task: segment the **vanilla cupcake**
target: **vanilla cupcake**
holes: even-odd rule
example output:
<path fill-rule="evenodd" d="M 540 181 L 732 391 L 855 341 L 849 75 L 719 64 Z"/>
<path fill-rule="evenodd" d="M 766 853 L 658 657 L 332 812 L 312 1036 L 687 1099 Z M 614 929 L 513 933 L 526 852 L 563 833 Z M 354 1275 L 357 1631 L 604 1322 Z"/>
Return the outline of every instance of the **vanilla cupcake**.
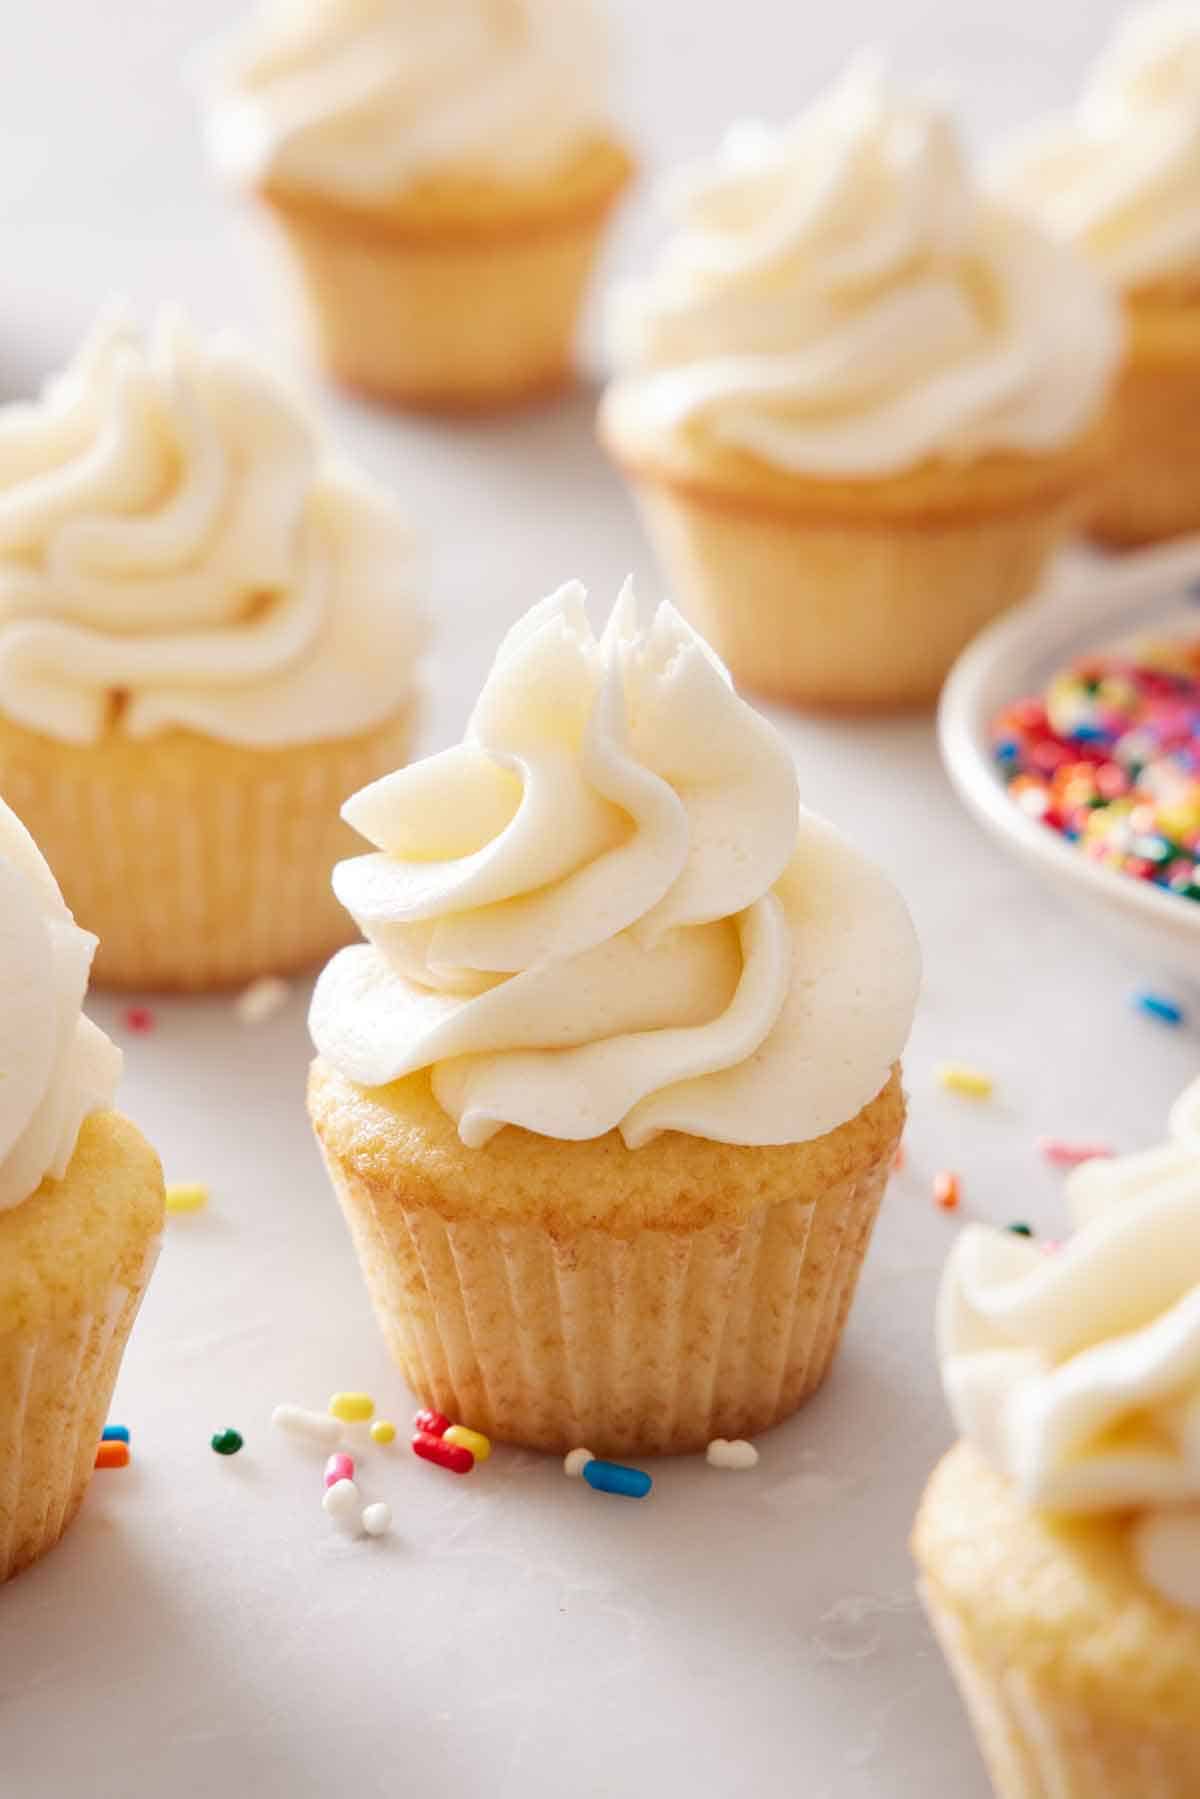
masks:
<path fill-rule="evenodd" d="M 47 864 L 15 814 L 0 800 L 0 1470 L 0 1583 L 53 1547 L 74 1517 L 86 1490 L 124 1348 L 156 1257 L 163 1222 L 164 1190 L 159 1160 L 130 1122 L 109 1109 L 121 1070 L 121 1052 L 80 1012 L 96 939 L 75 924 Z"/>
<path fill-rule="evenodd" d="M 1001 192 L 1082 254 L 1121 297 L 1128 326 L 1126 354 L 1113 402 L 1114 458 L 1091 523 L 1095 536 L 1114 545 L 1138 544 L 1200 529 L 1200 4 L 1147 7 L 1131 15 L 1095 68 L 1074 112 L 1026 133 L 995 156 L 994 182 Z"/>
<path fill-rule="evenodd" d="M 317 353 L 333 374 L 352 386 L 407 407 L 451 410 L 502 407 L 559 386 L 570 378 L 575 324 L 605 221 L 632 171 L 629 156 L 612 132 L 606 101 L 608 41 L 588 0 L 302 0 L 267 5 L 222 60 L 210 97 L 209 140 L 216 163 L 232 181 L 255 192 L 280 224 L 307 299 Z"/>
<path fill-rule="evenodd" d="M 854 66 L 833 92 L 784 129 L 745 125 L 731 132 L 715 158 L 675 181 L 670 198 L 678 229 L 655 273 L 616 291 L 609 330 L 617 375 L 601 407 L 601 437 L 638 492 L 650 531 L 681 601 L 739 678 L 763 691 L 817 706 L 889 706 L 929 701 L 955 656 L 981 624 L 1032 589 L 1048 556 L 1082 513 L 1104 455 L 1099 420 L 1118 346 L 1116 310 L 1078 260 L 976 192 L 953 123 L 934 101 L 893 91 L 873 59 Z"/>
<path fill-rule="evenodd" d="M 588 627 L 582 590 L 572 583 L 536 607 L 505 639 L 462 744 L 354 795 L 344 815 L 376 848 L 335 871 L 335 888 L 368 940 L 334 958 L 315 989 L 310 1112 L 387 1340 L 406 1379 L 423 1400 L 499 1438 L 543 1449 L 627 1453 L 702 1449 L 714 1436 L 750 1437 L 786 1417 L 824 1378 L 836 1349 L 903 1125 L 898 1063 L 915 1003 L 919 959 L 906 909 L 885 877 L 799 804 L 796 773 L 783 740 L 734 693 L 723 667 L 669 606 L 643 627 L 628 589 L 599 641 Z"/>
<path fill-rule="evenodd" d="M 164 317 L 146 344 L 121 320 L 106 320 L 38 402 L 0 408 L 0 786 L 50 857 L 73 913 L 101 938 L 95 976 L 108 984 L 198 989 L 305 966 L 347 940 L 346 920 L 329 893 L 329 870 L 355 841 L 336 816 L 344 793 L 403 761 L 411 734 L 414 670 L 423 630 L 412 597 L 412 544 L 390 499 L 354 472 L 329 460 L 299 406 L 229 340 L 200 343 L 179 321 Z"/>
<path fill-rule="evenodd" d="M 1077 1229 L 1056 1253 L 1008 1233 L 970 1225 L 952 1251 L 939 1304 L 939 1344 L 947 1395 L 963 1440 L 935 1472 L 922 1503 L 914 1543 L 926 1608 L 968 1705 L 999 1799 L 1193 1799 L 1200 1790 L 1200 1086 L 1197 1081 L 1176 1104 L 1169 1145 L 1138 1155 L 1087 1164 L 1072 1177 L 1069 1195 Z"/>

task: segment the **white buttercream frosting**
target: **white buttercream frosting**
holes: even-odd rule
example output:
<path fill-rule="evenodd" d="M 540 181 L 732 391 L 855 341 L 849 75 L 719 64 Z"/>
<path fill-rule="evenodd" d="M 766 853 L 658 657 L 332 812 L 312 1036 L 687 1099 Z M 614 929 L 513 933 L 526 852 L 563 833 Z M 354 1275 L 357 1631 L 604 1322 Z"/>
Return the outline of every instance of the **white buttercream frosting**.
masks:
<path fill-rule="evenodd" d="M 1069 114 L 1024 132 L 994 155 L 991 172 L 996 188 L 1059 236 L 1080 248 L 1107 278 L 1124 288 L 1200 272 L 1200 5 L 1171 2 L 1133 12 L 1099 60 L 1079 102 Z"/>
<path fill-rule="evenodd" d="M 1061 447 L 1087 429 L 1099 413 L 1118 350 L 1119 322 L 1097 279 L 1071 254 L 976 191 L 953 121 L 935 100 L 897 93 L 873 58 L 855 65 L 831 93 L 784 129 L 744 126 L 730 133 L 715 159 L 675 183 L 672 207 L 678 227 L 655 274 L 617 289 L 610 311 L 610 342 L 618 377 L 605 402 L 615 431 L 651 443 L 689 426 L 787 471 L 833 478 L 887 476 L 932 458 L 967 459 L 989 452 L 1043 452 Z"/>
<path fill-rule="evenodd" d="M 422 176 L 450 167 L 521 176 L 553 169 L 606 123 L 608 45 L 602 17 L 588 0 L 270 0 L 220 59 L 212 86 L 208 138 L 217 163 L 236 180 L 274 180 L 359 202 L 385 200 Z"/>
<path fill-rule="evenodd" d="M 82 1121 L 89 1113 L 110 1106 L 122 1068 L 122 1053 L 80 1012 L 97 939 L 77 926 L 43 857 L 16 815 L 0 799 L 0 1212 L 32 1196 L 45 1177 L 62 1178 L 71 1159 Z"/>
<path fill-rule="evenodd" d="M 303 410 L 230 339 L 200 343 L 178 319 L 164 315 L 147 342 L 120 316 L 108 316 L 39 400 L 0 408 L 0 713 L 30 728 L 73 742 L 91 742 L 112 725 L 136 737 L 177 725 L 248 747 L 269 747 L 357 733 L 398 711 L 410 693 L 423 627 L 411 594 L 413 544 L 390 499 L 359 476 L 326 460 Z"/>
<path fill-rule="evenodd" d="M 911 923 L 891 882 L 800 804 L 792 758 L 776 731 L 737 696 L 721 663 L 669 605 L 643 626 L 628 587 L 598 640 L 587 622 L 584 591 L 574 582 L 538 605 L 505 638 L 461 745 L 375 783 L 349 800 L 343 814 L 377 849 L 335 869 L 334 889 L 369 941 L 337 955 L 317 982 L 310 1023 L 319 1053 L 351 1080 L 373 1088 L 429 1067 L 435 1094 L 468 1145 L 480 1146 L 507 1123 L 558 1139 L 588 1139 L 617 1128 L 632 1148 L 669 1129 L 742 1145 L 808 1141 L 849 1119 L 882 1090 L 908 1036 L 920 970 Z"/>
<path fill-rule="evenodd" d="M 977 1224 L 964 1229 L 949 1258 L 939 1301 L 938 1336 L 946 1392 L 957 1426 L 1033 1505 L 1070 1512 L 1136 1511 L 1135 1548 L 1144 1577 L 1176 1603 L 1200 1603 L 1200 1085 L 1197 1080 L 1173 1108 L 1169 1143 L 1149 1152 L 1085 1164 L 1069 1179 L 1068 1198 L 1078 1229 L 1057 1252 L 1048 1255 L 1034 1242 Z"/>

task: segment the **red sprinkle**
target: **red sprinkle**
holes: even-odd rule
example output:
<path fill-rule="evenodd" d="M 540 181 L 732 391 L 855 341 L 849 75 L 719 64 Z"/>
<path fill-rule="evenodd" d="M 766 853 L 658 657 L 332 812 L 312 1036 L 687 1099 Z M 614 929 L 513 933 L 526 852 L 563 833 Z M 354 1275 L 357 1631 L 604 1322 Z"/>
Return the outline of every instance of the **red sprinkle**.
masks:
<path fill-rule="evenodd" d="M 417 1456 L 457 1474 L 462 1475 L 469 1473 L 475 1466 L 475 1457 L 468 1449 L 452 1443 L 445 1442 L 442 1437 L 418 1430 L 412 1439 L 411 1447 Z"/>
<path fill-rule="evenodd" d="M 961 1198 L 961 1185 L 958 1175 L 949 1171 L 942 1171 L 936 1175 L 933 1184 L 933 1198 L 939 1208 L 946 1211 L 958 1210 Z"/>
<path fill-rule="evenodd" d="M 122 1468 L 128 1465 L 130 1460 L 130 1447 L 127 1442 L 112 1440 L 110 1441 L 101 1441 L 97 1449 L 94 1465 L 96 1469 L 107 1469 Z"/>
<path fill-rule="evenodd" d="M 1045 1159 L 1055 1166 L 1071 1168 L 1093 1159 L 1110 1159 L 1115 1153 L 1110 1146 L 1079 1144 L 1042 1136 L 1038 1141 L 1038 1148 Z"/>
<path fill-rule="evenodd" d="M 414 1432 L 425 1434 L 440 1439 L 451 1426 L 451 1420 L 439 1412 L 431 1409 L 423 1409 L 416 1414 L 413 1423 Z"/>
<path fill-rule="evenodd" d="M 127 1009 L 123 1015 L 123 1022 L 126 1029 L 135 1034 L 147 1034 L 153 1030 L 155 1025 L 155 1015 L 149 1007 L 135 1006 Z"/>

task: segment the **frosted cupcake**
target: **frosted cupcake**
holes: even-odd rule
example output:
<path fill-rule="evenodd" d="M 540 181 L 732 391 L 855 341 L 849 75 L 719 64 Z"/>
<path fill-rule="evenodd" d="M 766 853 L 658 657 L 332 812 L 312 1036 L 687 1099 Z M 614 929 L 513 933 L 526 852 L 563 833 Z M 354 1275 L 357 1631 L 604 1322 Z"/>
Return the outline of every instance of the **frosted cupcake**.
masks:
<path fill-rule="evenodd" d="M 576 319 L 606 219 L 631 172 L 629 156 L 611 131 L 606 100 L 607 40 L 589 0 L 330 0 L 298 3 L 269 4 L 224 58 L 210 97 L 209 138 L 215 161 L 234 182 L 255 191 L 281 225 L 308 300 L 318 355 L 342 381 L 397 403 L 421 408 L 470 409 L 502 406 L 559 386 L 569 378 Z"/>
<path fill-rule="evenodd" d="M 177 319 L 163 318 L 147 343 L 121 320 L 106 320 L 38 402 L 0 408 L 0 786 L 42 843 L 78 919 L 101 936 L 95 974 L 108 984 L 200 988 L 305 966 L 347 939 L 345 921 L 328 890 L 329 870 L 355 841 L 336 818 L 344 794 L 402 761 L 410 739 L 414 667 L 423 631 L 412 597 L 411 543 L 391 501 L 356 473 L 331 461 L 296 403 L 225 338 L 201 344 Z"/>
<path fill-rule="evenodd" d="M 648 526 L 678 597 L 739 678 L 761 690 L 817 706 L 888 706 L 928 701 L 957 653 L 984 621 L 1032 589 L 1047 558 L 1082 513 L 1103 456 L 1098 425 L 1118 347 L 1116 310 L 1080 261 L 976 192 L 952 121 L 934 101 L 893 90 L 874 61 L 856 64 L 832 92 L 786 128 L 738 127 L 711 161 L 679 177 L 669 195 L 678 229 L 653 275 L 615 293 L 609 333 L 618 374 L 601 407 L 601 437 L 640 495 Z"/>
<path fill-rule="evenodd" d="M 1086 256 L 1095 269 L 1121 295 L 1128 325 L 1128 347 L 1114 402 L 1115 458 L 1091 524 L 1095 535 L 1114 544 L 1136 544 L 1200 529 L 1200 5 L 1158 5 L 1132 14 L 1096 67 L 1074 112 L 1025 134 L 996 157 L 994 176 L 1001 191 Z"/>
<path fill-rule="evenodd" d="M 824 1378 L 837 1346 L 904 1122 L 898 1066 L 917 992 L 918 956 L 906 910 L 888 880 L 799 803 L 795 770 L 783 740 L 733 692 L 723 667 L 669 606 L 643 626 L 628 589 L 597 641 L 574 583 L 537 606 L 505 639 L 461 745 L 371 786 L 348 801 L 344 815 L 376 848 L 335 871 L 335 888 L 368 941 L 335 957 L 315 988 L 310 1112 L 385 1334 L 405 1378 L 422 1399 L 502 1439 L 558 1452 L 582 1444 L 599 1453 L 697 1450 L 715 1437 L 753 1436 L 788 1415 Z"/>
<path fill-rule="evenodd" d="M 1199 1081 L 1177 1102 L 1169 1145 L 1139 1155 L 1085 1165 L 1069 1183 L 1076 1232 L 1058 1252 L 982 1226 L 967 1227 L 950 1257 L 939 1307 L 939 1342 L 947 1394 L 963 1440 L 936 1471 L 924 1498 L 914 1537 L 925 1603 L 972 1716 L 999 1799 L 1190 1799 L 1200 1791 L 1200 1086 Z"/>
<path fill-rule="evenodd" d="M 122 1354 L 155 1259 L 163 1220 L 163 1181 L 158 1159 L 130 1122 L 109 1109 L 121 1069 L 121 1054 L 80 1011 L 96 939 L 77 927 L 41 854 L 15 814 L 0 800 L 0 1469 L 0 1583 L 53 1547 L 72 1520 L 86 1491 Z"/>

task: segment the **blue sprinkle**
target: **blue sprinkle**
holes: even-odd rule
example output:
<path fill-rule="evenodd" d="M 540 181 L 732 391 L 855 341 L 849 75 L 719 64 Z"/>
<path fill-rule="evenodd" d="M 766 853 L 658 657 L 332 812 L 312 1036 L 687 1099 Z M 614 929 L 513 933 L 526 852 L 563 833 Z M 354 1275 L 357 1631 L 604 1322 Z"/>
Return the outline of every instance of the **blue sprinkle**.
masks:
<path fill-rule="evenodd" d="M 1020 747 L 1016 741 L 1009 739 L 997 741 L 994 747 L 994 753 L 997 760 L 1002 763 L 1009 763 L 1017 760 L 1020 753 Z"/>
<path fill-rule="evenodd" d="M 1184 1011 L 1178 1004 L 1163 996 L 1147 991 L 1141 991 L 1134 996 L 1134 1002 L 1139 1010 L 1168 1024 L 1175 1027 L 1184 1021 Z"/>
<path fill-rule="evenodd" d="M 114 1441 L 128 1444 L 130 1440 L 130 1432 L 127 1426 L 116 1424 L 109 1424 L 104 1427 L 101 1434 L 102 1441 Z"/>
<path fill-rule="evenodd" d="M 583 1478 L 594 1490 L 639 1499 L 648 1495 L 652 1487 L 652 1479 L 644 1471 L 600 1460 L 592 1459 L 583 1467 Z"/>
<path fill-rule="evenodd" d="M 1070 734 L 1073 740 L 1082 743 L 1100 743 L 1108 741 L 1110 734 L 1104 727 L 1084 724 L 1079 724 L 1073 728 Z"/>

